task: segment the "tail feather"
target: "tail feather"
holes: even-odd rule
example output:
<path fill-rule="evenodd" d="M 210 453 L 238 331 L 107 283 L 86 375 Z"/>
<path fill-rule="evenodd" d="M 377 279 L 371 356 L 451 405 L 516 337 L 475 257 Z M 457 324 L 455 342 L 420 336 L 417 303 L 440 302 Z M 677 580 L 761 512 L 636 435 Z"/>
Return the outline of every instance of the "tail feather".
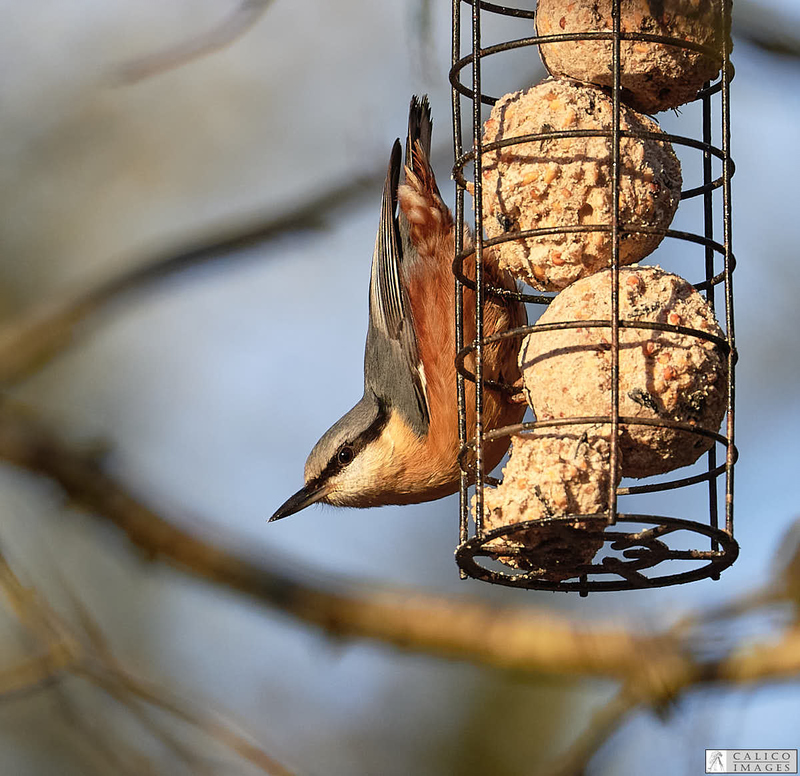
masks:
<path fill-rule="evenodd" d="M 406 164 L 413 168 L 414 150 L 418 142 L 425 159 L 429 159 L 431 148 L 432 122 L 430 105 L 427 95 L 420 97 L 414 95 L 411 100 L 409 109 L 408 130 L 405 153 Z"/>
<path fill-rule="evenodd" d="M 401 217 L 401 230 L 408 229 L 418 252 L 427 244 L 446 236 L 452 227 L 452 217 L 441 196 L 430 161 L 432 126 L 431 110 L 427 95 L 420 97 L 414 95 L 410 102 L 404 171 L 404 181 L 399 191 Z"/>

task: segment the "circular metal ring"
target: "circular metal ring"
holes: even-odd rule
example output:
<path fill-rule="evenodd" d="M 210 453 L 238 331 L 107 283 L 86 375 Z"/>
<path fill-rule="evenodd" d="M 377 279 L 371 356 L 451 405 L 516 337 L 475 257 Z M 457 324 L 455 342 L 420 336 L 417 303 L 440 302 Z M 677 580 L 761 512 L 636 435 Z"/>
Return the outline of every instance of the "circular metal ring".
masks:
<path fill-rule="evenodd" d="M 560 42 L 602 40 L 613 41 L 615 34 L 611 31 L 583 31 L 585 32 L 565 33 L 550 35 L 536 35 L 508 41 L 480 49 L 478 53 L 479 59 L 485 59 L 493 55 L 525 47 L 540 46 L 544 44 L 556 44 Z M 696 51 L 715 59 L 720 59 L 720 53 L 714 48 L 675 37 L 643 33 L 621 32 L 618 37 L 623 41 L 658 43 L 687 51 Z M 472 99 L 472 90 L 463 84 L 459 77 L 462 70 L 473 62 L 473 54 L 469 54 L 455 61 L 449 72 L 449 79 L 452 87 L 459 93 Z M 494 105 L 499 98 L 481 94 L 480 102 L 487 105 Z"/>
<path fill-rule="evenodd" d="M 513 547 L 495 547 L 487 550 L 487 544 L 505 536 L 531 529 L 546 531 L 548 526 L 579 522 L 591 524 L 586 537 L 600 532 L 596 529 L 606 516 L 599 514 L 547 518 L 504 526 L 477 535 L 459 545 L 456 551 L 456 562 L 468 576 L 506 586 L 538 590 L 577 591 L 583 596 L 593 591 L 613 591 L 660 587 L 708 578 L 716 577 L 736 560 L 740 548 L 732 536 L 722 529 L 678 518 L 637 514 L 618 514 L 615 524 L 603 529 L 605 555 L 597 562 L 583 563 L 572 569 L 559 569 L 560 574 L 574 572 L 571 577 L 556 581 L 547 579 L 543 571 L 518 571 L 509 567 L 497 569 L 484 567 L 480 561 L 493 562 L 493 556 L 525 555 Z M 695 539 L 706 536 L 712 549 L 670 548 L 665 539 L 680 532 L 690 535 Z M 691 563 L 692 567 L 679 572 L 659 573 L 658 568 L 661 563 L 673 564 L 681 561 Z M 654 527 L 635 530 L 620 530 L 620 526 L 637 523 Z M 534 548 L 531 559 L 536 564 L 536 552 Z"/>

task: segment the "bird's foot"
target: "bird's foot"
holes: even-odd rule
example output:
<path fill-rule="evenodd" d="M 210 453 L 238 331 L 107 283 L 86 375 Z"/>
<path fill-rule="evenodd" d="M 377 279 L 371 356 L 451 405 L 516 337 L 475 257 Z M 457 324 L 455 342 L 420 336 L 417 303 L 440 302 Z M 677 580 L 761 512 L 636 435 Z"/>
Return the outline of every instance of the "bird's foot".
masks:
<path fill-rule="evenodd" d="M 513 404 L 523 404 L 527 402 L 527 399 L 524 390 L 524 384 L 521 376 L 511 387 L 512 389 L 508 397 L 509 402 Z"/>

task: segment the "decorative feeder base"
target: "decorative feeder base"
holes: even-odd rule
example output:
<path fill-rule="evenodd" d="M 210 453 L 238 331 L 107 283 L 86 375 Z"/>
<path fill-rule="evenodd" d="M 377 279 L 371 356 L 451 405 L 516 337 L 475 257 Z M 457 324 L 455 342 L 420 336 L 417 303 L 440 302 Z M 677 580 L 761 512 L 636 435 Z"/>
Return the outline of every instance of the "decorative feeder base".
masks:
<path fill-rule="evenodd" d="M 591 591 L 614 591 L 660 587 L 716 577 L 736 560 L 739 550 L 737 542 L 724 530 L 678 518 L 619 513 L 615 525 L 608 525 L 605 516 L 572 516 L 524 522 L 486 532 L 482 537 L 475 536 L 459 546 L 456 552 L 456 562 L 467 576 L 497 584 L 538 590 L 575 591 L 585 596 Z M 584 539 L 602 539 L 603 545 L 590 563 L 579 563 L 570 568 L 554 559 L 561 553 L 568 560 L 570 535 L 562 529 L 533 549 L 525 550 L 513 545 L 497 545 L 497 539 L 512 539 L 515 533 L 532 530 L 546 531 L 549 526 L 572 523 L 578 520 L 588 527 L 577 530 Z M 710 549 L 692 549 L 702 535 L 710 539 Z M 507 559 L 513 557 L 518 570 L 493 559 L 499 555 Z M 494 542 L 492 549 L 486 547 Z"/>

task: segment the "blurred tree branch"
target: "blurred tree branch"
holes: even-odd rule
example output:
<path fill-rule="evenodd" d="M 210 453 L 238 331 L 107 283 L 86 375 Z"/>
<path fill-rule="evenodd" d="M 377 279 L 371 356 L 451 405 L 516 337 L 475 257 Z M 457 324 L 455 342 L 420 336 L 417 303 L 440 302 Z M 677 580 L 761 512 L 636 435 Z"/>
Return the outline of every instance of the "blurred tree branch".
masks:
<path fill-rule="evenodd" d="M 176 45 L 163 50 L 128 62 L 120 66 L 115 74 L 114 81 L 122 85 L 128 85 L 182 66 L 222 49 L 236 41 L 257 23 L 273 0 L 241 0 L 237 6 L 223 21 L 208 32 L 186 40 Z"/>
<path fill-rule="evenodd" d="M 461 599 L 439 598 L 409 590 L 369 589 L 330 579 L 317 585 L 304 581 L 306 574 L 278 572 L 273 561 L 249 558 L 243 553 L 225 549 L 220 540 L 204 540 L 178 527 L 135 498 L 122 485 L 106 474 L 92 457 L 79 454 L 36 421 L 29 412 L 20 411 L 7 402 L 0 410 L 0 459 L 50 477 L 60 485 L 71 500 L 117 526 L 149 558 L 161 560 L 201 578 L 240 592 L 339 636 L 366 637 L 386 641 L 400 647 L 477 661 L 528 673 L 625 677 L 637 672 L 635 656 L 643 649 L 663 659 L 666 664 L 684 662 L 669 637 L 632 636 L 623 628 L 587 629 L 551 614 L 528 609 L 500 609 Z"/>
<path fill-rule="evenodd" d="M 43 653 L 0 672 L 0 696 L 4 697 L 34 690 L 56 681 L 67 673 L 86 679 L 126 707 L 145 729 L 158 738 L 178 756 L 192 766 L 192 773 L 213 773 L 193 751 L 148 715 L 138 702 L 159 708 L 199 730 L 267 773 L 276 776 L 291 776 L 290 772 L 258 746 L 227 723 L 208 712 L 195 711 L 200 706 L 175 697 L 161 686 L 134 676 L 115 659 L 100 630 L 74 595 L 70 595 L 73 604 L 79 606 L 80 631 L 74 628 L 33 590 L 24 586 L 11 568 L 4 556 L 0 553 L 0 589 L 9 608 L 28 631 Z M 118 752 L 111 752 L 118 767 L 124 764 Z"/>
<path fill-rule="evenodd" d="M 254 559 L 181 529 L 135 498 L 91 457 L 76 452 L 27 413 L 14 408 L 7 402 L 0 412 L 0 458 L 54 479 L 71 499 L 116 526 L 150 558 L 161 560 L 183 571 L 241 593 L 336 635 L 376 639 L 407 649 L 480 662 L 505 669 L 527 673 L 605 677 L 631 681 L 642 701 L 659 702 L 694 684 L 717 682 L 749 682 L 792 677 L 800 672 L 800 630 L 789 629 L 776 643 L 748 644 L 709 662 L 693 658 L 690 635 L 695 631 L 682 620 L 675 629 L 652 635 L 638 634 L 621 623 L 618 627 L 590 626 L 532 608 L 500 607 L 464 599 L 439 597 L 408 589 L 369 589 L 335 580 L 312 584 L 304 574 L 277 571 L 274 562 Z M 702 627 L 705 615 L 694 626 Z M 648 661 L 638 659 L 647 653 Z"/>
<path fill-rule="evenodd" d="M 219 24 L 206 33 L 188 39 L 157 52 L 125 63 L 116 70 L 112 80 L 119 85 L 129 85 L 180 67 L 221 50 L 234 43 L 257 23 L 273 0 L 241 0 L 231 13 Z M 732 21 L 732 35 L 769 53 L 796 58 L 800 57 L 800 37 L 794 32 L 795 26 L 774 9 L 751 0 L 737 0 Z M 414 55 L 424 60 L 423 70 L 430 71 L 430 52 L 432 48 L 430 0 L 417 0 L 415 7 L 415 33 L 421 42 Z"/>
<path fill-rule="evenodd" d="M 59 643 L 51 646 L 45 654 L 26 659 L 13 667 L 0 670 L 0 699 L 5 699 L 11 696 L 24 694 L 41 688 L 55 681 L 61 673 L 71 667 L 73 660 L 72 652 L 66 645 Z"/>
<path fill-rule="evenodd" d="M 797 31 L 797 22 L 789 19 L 783 14 L 768 6 L 752 0 L 737 0 L 734 5 L 732 21 L 732 32 L 734 36 L 769 53 L 794 58 L 800 58 L 800 36 Z"/>
<path fill-rule="evenodd" d="M 143 260 L 132 261 L 127 264 L 130 268 L 113 277 L 90 288 L 38 302 L 33 307 L 14 318 L 0 323 L 0 387 L 11 385 L 25 379 L 74 343 L 82 331 L 82 325 L 94 314 L 134 293 L 143 291 L 199 265 L 240 258 L 245 250 L 289 234 L 325 229 L 338 212 L 359 202 L 371 195 L 382 186 L 386 173 L 385 165 L 382 161 L 374 170 L 356 175 L 316 193 L 293 208 L 281 214 L 209 233 L 179 246 L 161 251 Z"/>
<path fill-rule="evenodd" d="M 38 303 L 14 319 L 0 324 L 0 384 L 12 384 L 27 377 L 74 342 L 81 324 L 94 313 L 129 294 L 146 288 L 198 265 L 213 261 L 220 261 L 246 249 L 290 233 L 325 228 L 327 221 L 335 212 L 356 202 L 379 187 L 385 175 L 385 167 L 373 172 L 352 178 L 341 184 L 331 186 L 286 213 L 208 236 L 136 263 L 118 276 L 87 290 Z"/>
<path fill-rule="evenodd" d="M 586 768 L 598 750 L 613 734 L 616 730 L 639 705 L 641 701 L 636 693 L 630 692 L 628 685 L 624 685 L 617 694 L 604 706 L 594 714 L 587 728 L 581 734 L 566 754 L 554 764 L 546 776 L 573 776 L 584 773 Z"/>
<path fill-rule="evenodd" d="M 335 635 L 379 640 L 399 648 L 470 661 L 525 674 L 596 677 L 623 681 L 623 690 L 596 718 L 557 773 L 564 774 L 576 771 L 631 711 L 640 705 L 659 706 L 694 687 L 712 684 L 740 684 L 791 679 L 800 675 L 800 627 L 788 627 L 772 641 L 734 645 L 712 659 L 697 657 L 696 643 L 706 622 L 716 623 L 770 602 L 793 602 L 791 586 L 781 584 L 750 597 L 748 606 L 725 605 L 715 612 L 698 613 L 661 632 L 647 635 L 624 623 L 613 626 L 581 623 L 530 607 L 500 607 L 466 599 L 435 596 L 414 590 L 366 587 L 335 580 L 312 582 L 308 574 L 280 572 L 271 560 L 251 558 L 174 525 L 140 501 L 100 468 L 96 460 L 75 451 L 30 415 L 7 402 L 0 410 L 0 458 L 50 478 L 61 486 L 70 499 L 117 526 L 146 555 L 206 581 L 224 586 Z M 48 647 L 71 644 L 58 660 L 21 666 L 35 684 L 62 670 L 69 670 L 102 685 L 95 663 L 69 657 L 85 649 L 40 602 L 31 618 L 30 607 L 38 599 L 13 582 L 6 567 L 1 580 L 19 615 L 40 632 Z M 134 695 L 178 714 L 177 707 L 167 699 L 154 700 L 154 690 L 112 665 L 96 644 L 93 649 L 112 684 L 105 688 L 114 693 L 122 685 Z M 794 579 L 796 556 L 787 569 L 785 579 Z M 239 742 L 234 748 L 247 757 Z"/>

